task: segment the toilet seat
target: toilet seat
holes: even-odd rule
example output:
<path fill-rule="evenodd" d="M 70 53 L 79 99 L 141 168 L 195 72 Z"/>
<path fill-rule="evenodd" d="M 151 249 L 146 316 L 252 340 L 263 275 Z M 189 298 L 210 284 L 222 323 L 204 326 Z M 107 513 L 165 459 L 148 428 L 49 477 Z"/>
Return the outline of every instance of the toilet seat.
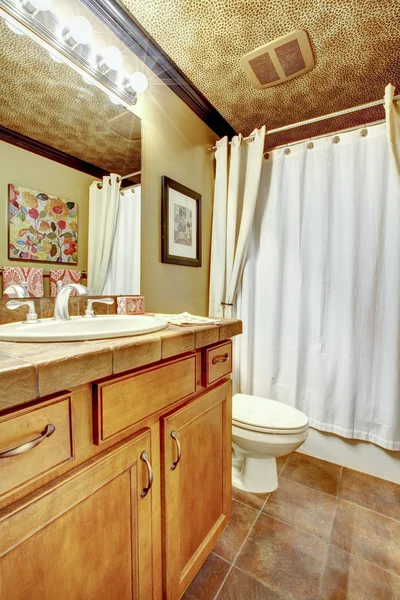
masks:
<path fill-rule="evenodd" d="M 244 394 L 236 394 L 233 398 L 233 425 L 239 428 L 250 431 L 273 434 L 287 435 L 300 433 L 308 429 L 308 418 L 304 413 L 295 408 L 278 401 Z"/>

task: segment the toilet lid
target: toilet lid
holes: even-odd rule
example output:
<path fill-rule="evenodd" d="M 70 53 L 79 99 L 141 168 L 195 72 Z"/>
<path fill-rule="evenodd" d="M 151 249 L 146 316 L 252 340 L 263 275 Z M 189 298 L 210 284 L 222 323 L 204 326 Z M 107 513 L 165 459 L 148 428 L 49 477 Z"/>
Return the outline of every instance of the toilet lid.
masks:
<path fill-rule="evenodd" d="M 243 394 L 236 394 L 233 398 L 233 420 L 239 427 L 263 431 L 269 431 L 296 432 L 303 430 L 308 426 L 308 418 L 303 412 L 279 401 Z"/>

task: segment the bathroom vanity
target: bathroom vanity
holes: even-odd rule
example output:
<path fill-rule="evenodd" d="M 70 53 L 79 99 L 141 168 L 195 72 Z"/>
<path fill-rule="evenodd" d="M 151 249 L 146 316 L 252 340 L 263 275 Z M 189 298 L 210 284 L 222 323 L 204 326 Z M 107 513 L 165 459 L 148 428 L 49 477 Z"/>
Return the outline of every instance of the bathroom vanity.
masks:
<path fill-rule="evenodd" d="M 179 600 L 231 518 L 231 394 L 232 336 L 241 334 L 241 321 L 225 320 L 221 324 L 189 328 L 170 327 L 160 332 L 117 340 L 50 344 L 0 343 L 0 596 L 8 600 L 37 599 L 156 599 Z"/>

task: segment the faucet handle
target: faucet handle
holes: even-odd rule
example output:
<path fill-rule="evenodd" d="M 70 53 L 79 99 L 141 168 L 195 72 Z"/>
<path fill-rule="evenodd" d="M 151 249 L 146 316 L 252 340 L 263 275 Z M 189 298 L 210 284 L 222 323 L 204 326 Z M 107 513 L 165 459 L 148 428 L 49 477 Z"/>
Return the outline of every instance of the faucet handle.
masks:
<path fill-rule="evenodd" d="M 87 303 L 87 306 L 84 317 L 87 318 L 91 318 L 96 316 L 93 309 L 93 303 L 101 303 L 110 305 L 114 303 L 114 299 L 110 298 L 100 298 L 98 299 L 89 299 Z"/>
<path fill-rule="evenodd" d="M 14 300 L 10 300 L 6 305 L 8 309 L 13 310 L 25 305 L 28 306 L 28 311 L 26 319 L 23 323 L 39 323 L 38 315 L 35 310 L 35 305 L 33 300 L 20 301 Z"/>

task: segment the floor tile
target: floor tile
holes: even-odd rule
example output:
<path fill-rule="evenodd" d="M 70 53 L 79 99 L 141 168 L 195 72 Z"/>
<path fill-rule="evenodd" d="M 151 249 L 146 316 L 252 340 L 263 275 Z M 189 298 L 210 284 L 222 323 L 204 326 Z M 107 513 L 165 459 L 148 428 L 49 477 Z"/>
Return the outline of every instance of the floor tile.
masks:
<path fill-rule="evenodd" d="M 332 542 L 335 546 L 361 556 L 376 565 L 400 575 L 400 522 L 343 500 L 339 499 L 337 506 L 332 536 Z"/>
<path fill-rule="evenodd" d="M 232 519 L 214 548 L 214 552 L 223 558 L 231 562 L 233 562 L 239 550 L 256 519 L 258 514 L 255 510 L 233 500 L 233 514 Z"/>
<path fill-rule="evenodd" d="M 218 600 L 284 600 L 283 597 L 249 575 L 234 567 L 230 573 L 222 588 L 222 589 L 218 596 Z"/>
<path fill-rule="evenodd" d="M 211 553 L 195 577 L 182 598 L 182 600 L 213 600 L 221 585 L 230 567 L 228 563 L 219 557 L 212 553 Z"/>
<path fill-rule="evenodd" d="M 390 517 L 400 520 L 400 485 L 363 473 L 346 468 L 344 468 L 338 496 Z"/>
<path fill-rule="evenodd" d="M 263 509 L 264 513 L 268 514 L 284 521 L 307 532 L 325 539 L 329 539 L 332 529 L 336 504 L 336 497 L 286 479 L 280 478 L 277 490 L 271 494 Z"/>
<path fill-rule="evenodd" d="M 232 489 L 232 498 L 244 504 L 257 510 L 261 510 L 265 502 L 269 495 L 268 493 L 262 494 L 257 494 L 249 492 L 244 491 L 234 487 Z"/>
<path fill-rule="evenodd" d="M 286 455 L 286 456 L 279 457 L 276 459 L 277 467 L 277 472 L 278 476 L 280 475 L 288 460 L 290 455 Z"/>
<path fill-rule="evenodd" d="M 291 455 L 281 475 L 283 477 L 322 491 L 329 494 L 336 495 L 339 485 L 342 470 L 341 466 L 319 459 L 295 452 Z"/>
<path fill-rule="evenodd" d="M 317 600 L 319 595 L 320 587 L 328 546 L 324 541 L 297 530 L 292 527 L 261 513 L 257 520 L 247 540 L 236 561 L 237 566 L 258 579 L 282 595 L 287 596 L 294 600 Z"/>
<path fill-rule="evenodd" d="M 322 588 L 321 600 L 395 600 L 400 597 L 400 578 L 365 561 L 356 556 L 331 546 L 329 550 L 328 560 Z"/>

